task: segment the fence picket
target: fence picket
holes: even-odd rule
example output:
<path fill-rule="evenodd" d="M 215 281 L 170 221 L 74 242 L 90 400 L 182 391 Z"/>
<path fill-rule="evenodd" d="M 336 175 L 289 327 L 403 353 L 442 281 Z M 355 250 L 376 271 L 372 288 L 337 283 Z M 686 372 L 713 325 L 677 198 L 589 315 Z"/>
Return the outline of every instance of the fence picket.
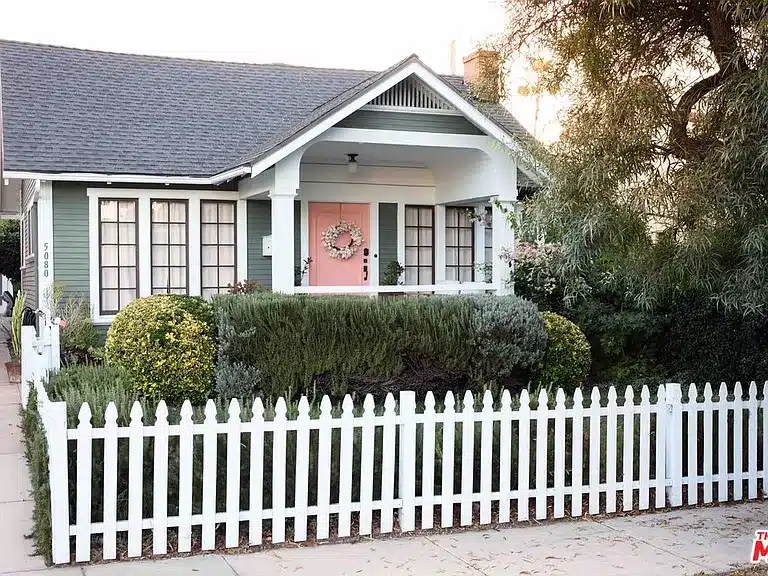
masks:
<path fill-rule="evenodd" d="M 264 433 L 264 408 L 261 398 L 255 398 L 252 409 L 249 481 L 249 504 L 250 508 L 249 515 L 249 545 L 262 545 L 263 506 Z"/>
<path fill-rule="evenodd" d="M 193 423 L 192 419 L 193 411 L 190 401 L 186 400 L 183 404 L 180 413 L 180 441 L 179 474 L 179 515 L 178 548 L 179 552 L 189 552 L 191 548 L 192 495 L 193 440 Z"/>
<path fill-rule="evenodd" d="M 340 457 L 339 494 L 338 537 L 346 537 L 350 535 L 351 510 L 351 494 L 353 463 L 353 402 L 350 395 L 346 395 L 342 404 Z"/>
<path fill-rule="evenodd" d="M 703 458 L 703 503 L 712 503 L 713 499 L 713 429 L 713 416 L 714 406 L 712 400 L 713 393 L 710 383 L 706 382 L 704 391 L 703 414 L 704 449 Z"/>
<path fill-rule="evenodd" d="M 657 392 L 656 413 L 655 479 L 655 508 L 661 508 L 665 507 L 666 501 L 666 460 L 665 455 L 667 424 L 668 416 L 666 400 L 666 386 L 660 385 Z"/>
<path fill-rule="evenodd" d="M 116 558 L 116 521 L 117 487 L 118 476 L 117 469 L 118 450 L 117 429 L 117 410 L 114 402 L 110 402 L 105 412 L 104 464 L 104 522 L 103 545 L 103 556 L 105 560 L 111 560 Z"/>
<path fill-rule="evenodd" d="M 475 425 L 474 420 L 474 400 L 470 391 L 466 391 L 463 401 L 462 412 L 462 448 L 461 471 L 461 495 L 460 522 L 462 526 L 472 525 L 473 499 L 473 485 L 475 465 L 474 460 Z"/>
<path fill-rule="evenodd" d="M 529 516 L 529 498 L 530 480 L 529 476 L 530 456 L 530 403 L 528 391 L 523 389 L 520 396 L 518 443 L 518 494 L 517 511 L 518 521 L 528 520 Z"/>
<path fill-rule="evenodd" d="M 82 403 L 78 416 L 77 461 L 76 478 L 77 482 L 76 521 L 76 535 L 75 558 L 77 562 L 85 562 L 90 560 L 91 544 L 90 540 L 91 516 L 91 487 L 92 465 L 92 427 L 91 420 L 92 414 L 88 403 Z"/>
<path fill-rule="evenodd" d="M 506 523 L 510 521 L 510 517 L 511 499 L 510 495 L 511 489 L 511 466 L 512 444 L 512 422 L 511 395 L 508 390 L 504 390 L 502 394 L 500 416 L 500 431 L 499 486 L 500 493 L 499 516 L 499 522 Z"/>
<path fill-rule="evenodd" d="M 616 481 L 617 453 L 617 394 L 614 386 L 610 386 L 608 394 L 607 414 L 606 427 L 606 513 L 612 513 L 616 511 L 616 504 L 617 486 Z"/>
<path fill-rule="evenodd" d="M 650 464 L 650 393 L 647 385 L 644 385 L 641 391 L 640 418 L 640 443 L 639 466 L 639 510 L 647 510 L 649 506 Z"/>
<path fill-rule="evenodd" d="M 564 392 L 561 387 L 556 394 L 555 419 L 555 427 L 554 432 L 555 436 L 554 449 L 554 487 L 555 491 L 554 498 L 554 518 L 560 518 L 564 517 L 565 486 L 565 428 L 566 422 L 565 411 L 566 409 Z"/>
<path fill-rule="evenodd" d="M 728 491 L 728 420 L 727 387 L 724 381 L 722 382 L 719 390 L 718 405 L 718 501 L 723 502 L 727 501 Z"/>
<path fill-rule="evenodd" d="M 331 468 L 331 442 L 332 431 L 331 427 L 332 411 L 332 403 L 326 394 L 321 401 L 321 412 L 319 420 L 318 469 L 318 493 L 317 535 L 317 539 L 327 539 L 329 535 L 329 515 Z"/>
<path fill-rule="evenodd" d="M 215 527 L 216 501 L 217 491 L 216 487 L 217 441 L 217 411 L 214 401 L 209 399 L 204 409 L 203 454 L 203 470 L 202 533 L 201 546 L 202 550 L 211 550 L 215 548 Z"/>
<path fill-rule="evenodd" d="M 167 521 L 168 465 L 168 410 L 165 401 L 161 400 L 158 404 L 156 411 L 154 446 L 153 512 L 153 555 L 163 555 L 167 553 Z"/>
<path fill-rule="evenodd" d="M 757 463 L 758 449 L 757 447 L 758 433 L 757 407 L 758 409 L 757 390 L 755 381 L 752 381 L 749 386 L 748 415 L 748 498 L 753 499 L 757 498 L 757 478 L 758 468 Z"/>
<path fill-rule="evenodd" d="M 688 393 L 688 400 L 686 408 L 688 413 L 687 419 L 688 449 L 687 480 L 687 501 L 689 505 L 693 505 L 697 504 L 698 496 L 698 392 L 695 384 L 691 383 Z"/>
<path fill-rule="evenodd" d="M 574 393 L 572 416 L 572 482 L 571 513 L 572 517 L 580 517 L 582 513 L 583 498 L 582 496 L 583 484 L 582 480 L 583 468 L 583 463 L 582 459 L 583 451 L 583 396 L 580 388 L 577 388 Z"/>
<path fill-rule="evenodd" d="M 143 494 L 143 426 L 142 422 L 143 412 L 140 402 L 135 401 L 130 413 L 129 438 L 129 463 L 128 486 L 128 557 L 137 557 L 141 555 L 142 547 Z"/>
<path fill-rule="evenodd" d="M 395 467 L 395 444 L 396 424 L 395 401 L 392 394 L 388 393 L 385 400 L 385 409 L 383 427 L 382 472 L 382 492 L 381 529 L 382 534 L 392 532 L 393 528 Z M 350 455 L 350 469 L 351 467 L 351 453 Z"/>
<path fill-rule="evenodd" d="M 402 502 L 398 514 L 398 521 L 401 533 L 415 530 L 415 513 L 416 509 L 415 500 L 416 476 L 416 397 L 414 391 L 401 391 L 399 397 L 399 414 L 401 422 L 398 439 L 399 453 L 399 465 L 398 476 L 399 484 L 398 495 Z"/>
<path fill-rule="evenodd" d="M 591 392 L 589 440 L 589 514 L 593 515 L 599 513 L 600 507 L 600 469 L 601 447 L 601 424 L 600 409 L 601 401 L 599 391 L 595 386 Z"/>
<path fill-rule="evenodd" d="M 284 398 L 280 396 L 275 405 L 272 453 L 273 458 L 272 475 L 272 544 L 285 542 L 285 510 L 286 462 L 286 416 L 287 408 Z"/>
<path fill-rule="evenodd" d="M 535 480 L 536 498 L 535 496 L 536 508 L 535 514 L 537 520 L 545 519 L 547 515 L 547 498 L 546 494 L 548 481 L 547 471 L 548 433 L 548 396 L 546 391 L 543 387 L 539 392 L 536 419 L 536 465 Z"/>
<path fill-rule="evenodd" d="M 309 417 L 310 407 L 306 396 L 302 396 L 299 402 L 298 408 L 296 438 L 296 462 L 295 485 L 294 541 L 300 542 L 307 540 L 307 513 L 309 486 L 309 452 L 310 444 Z"/>
<path fill-rule="evenodd" d="M 239 543 L 240 477 L 241 410 L 237 398 L 230 401 L 228 412 L 227 433 L 227 457 L 226 480 L 226 513 L 225 546 L 229 548 L 237 547 Z"/>
<path fill-rule="evenodd" d="M 734 387 L 733 416 L 733 435 L 732 444 L 734 480 L 733 485 L 733 501 L 741 501 L 743 498 L 743 460 L 742 456 L 743 444 L 743 392 L 741 383 L 737 381 Z"/>
<path fill-rule="evenodd" d="M 768 381 L 766 381 L 763 386 L 762 415 L 763 415 L 762 424 L 763 436 L 762 440 L 763 450 L 763 480 L 762 484 L 763 494 L 768 494 Z"/>
<path fill-rule="evenodd" d="M 372 511 L 373 491 L 374 449 L 375 425 L 375 404 L 372 394 L 367 394 L 364 401 L 364 411 L 362 419 L 362 443 L 360 489 L 360 510 L 359 535 L 370 535 L 372 531 Z"/>
<path fill-rule="evenodd" d="M 682 492 L 682 460 L 683 456 L 682 405 L 682 394 L 680 385 L 676 383 L 668 383 L 665 387 L 666 416 L 664 458 L 665 464 L 665 487 L 667 483 L 666 479 L 671 479 L 671 485 L 664 490 L 671 506 L 675 507 L 683 505 Z M 659 495 L 657 495 L 657 503 L 659 500 Z M 662 498 L 662 507 L 664 502 Z"/>
<path fill-rule="evenodd" d="M 481 425 L 481 474 L 480 491 L 481 495 L 480 512 L 480 524 L 489 524 L 491 521 L 491 501 L 492 479 L 493 449 L 493 400 L 491 391 L 486 389 L 483 399 L 483 405 Z"/>
<path fill-rule="evenodd" d="M 634 502 L 634 443 L 635 435 L 634 392 L 631 386 L 627 386 L 625 393 L 625 399 L 622 409 L 623 443 L 622 472 L 622 498 L 624 511 L 632 511 Z"/>
<path fill-rule="evenodd" d="M 454 471 L 454 450 L 455 428 L 455 400 L 452 392 L 448 391 L 445 396 L 443 416 L 443 439 L 442 454 L 443 460 L 442 464 L 441 501 L 441 527 L 448 528 L 453 526 L 453 521 Z"/>
<path fill-rule="evenodd" d="M 428 391 L 425 397 L 425 407 L 423 415 L 422 440 L 422 493 L 421 526 L 423 530 L 432 529 L 434 524 L 434 496 L 435 492 L 434 479 L 435 457 L 435 400 L 432 392 Z"/>

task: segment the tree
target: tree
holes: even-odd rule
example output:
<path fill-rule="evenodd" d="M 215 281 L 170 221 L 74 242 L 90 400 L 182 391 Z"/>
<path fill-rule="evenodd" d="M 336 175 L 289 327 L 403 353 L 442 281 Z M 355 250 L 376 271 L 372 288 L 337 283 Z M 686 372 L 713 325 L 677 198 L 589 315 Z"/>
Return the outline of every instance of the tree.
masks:
<path fill-rule="evenodd" d="M 514 54 L 546 57 L 550 65 L 539 76 L 539 84 L 550 92 L 566 94 L 572 103 L 564 114 L 562 139 L 547 150 L 531 146 L 532 161 L 540 162 L 549 178 L 544 189 L 526 208 L 528 224 L 557 233 L 564 245 L 564 272 L 579 276 L 599 262 L 605 280 L 639 305 L 651 309 L 683 294 L 709 299 L 720 307 L 762 314 L 768 309 L 768 3 L 763 0 L 507 0 L 508 21 L 505 35 L 497 42 L 504 58 Z"/>
<path fill-rule="evenodd" d="M 20 282 L 20 231 L 19 222 L 15 220 L 4 219 L 0 219 L 0 273 L 16 283 Z"/>

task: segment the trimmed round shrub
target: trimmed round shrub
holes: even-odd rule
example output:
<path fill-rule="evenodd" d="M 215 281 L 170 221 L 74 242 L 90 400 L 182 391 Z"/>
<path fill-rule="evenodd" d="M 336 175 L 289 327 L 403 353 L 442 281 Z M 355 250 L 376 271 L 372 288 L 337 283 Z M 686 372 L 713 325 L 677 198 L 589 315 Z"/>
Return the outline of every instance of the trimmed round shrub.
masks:
<path fill-rule="evenodd" d="M 134 378 L 136 390 L 144 396 L 156 397 L 175 402 L 189 399 L 194 402 L 202 402 L 208 397 L 212 384 L 216 350 L 213 325 L 205 320 L 213 317 L 209 305 L 200 299 L 173 295 L 158 295 L 135 300 L 117 314 L 108 332 L 105 350 L 105 359 L 108 364 L 125 368 Z"/>
<path fill-rule="evenodd" d="M 553 389 L 562 388 L 567 392 L 573 391 L 583 383 L 588 373 L 591 362 L 591 354 L 589 342 L 578 326 L 560 315 L 550 312 L 543 312 L 542 316 L 547 334 L 547 343 L 543 366 L 537 374 L 536 381 L 539 386 Z"/>

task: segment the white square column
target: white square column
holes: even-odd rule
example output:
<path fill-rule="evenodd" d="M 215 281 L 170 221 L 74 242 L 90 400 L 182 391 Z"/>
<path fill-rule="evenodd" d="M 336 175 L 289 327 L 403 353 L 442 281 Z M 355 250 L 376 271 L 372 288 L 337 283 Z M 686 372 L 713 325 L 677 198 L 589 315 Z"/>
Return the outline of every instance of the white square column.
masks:
<path fill-rule="evenodd" d="M 493 264 L 492 281 L 497 288 L 497 294 L 515 293 L 512 282 L 514 269 L 514 260 L 504 261 L 501 256 L 504 252 L 514 256 L 516 248 L 515 232 L 511 224 L 517 217 L 517 167 L 515 159 L 506 151 L 498 149 L 490 153 L 491 159 L 489 174 L 489 189 L 495 193 L 491 199 L 492 207 Z"/>
<path fill-rule="evenodd" d="M 302 150 L 293 153 L 275 165 L 275 184 L 269 195 L 271 202 L 272 265 L 272 291 L 290 294 L 294 293 L 294 250 L 295 238 L 294 205 L 299 185 L 299 169 Z"/>

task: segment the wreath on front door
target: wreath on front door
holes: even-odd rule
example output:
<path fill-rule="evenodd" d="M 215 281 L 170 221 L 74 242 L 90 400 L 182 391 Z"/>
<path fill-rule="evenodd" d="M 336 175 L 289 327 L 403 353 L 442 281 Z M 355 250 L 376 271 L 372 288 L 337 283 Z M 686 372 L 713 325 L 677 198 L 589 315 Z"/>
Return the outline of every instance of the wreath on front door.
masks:
<path fill-rule="evenodd" d="M 356 224 L 346 221 L 342 218 L 337 224 L 329 227 L 323 234 L 323 246 L 330 257 L 339 260 L 346 260 L 356 254 L 363 241 L 363 235 L 361 229 Z M 338 237 L 348 233 L 350 237 L 350 242 L 345 246 L 337 246 Z"/>

